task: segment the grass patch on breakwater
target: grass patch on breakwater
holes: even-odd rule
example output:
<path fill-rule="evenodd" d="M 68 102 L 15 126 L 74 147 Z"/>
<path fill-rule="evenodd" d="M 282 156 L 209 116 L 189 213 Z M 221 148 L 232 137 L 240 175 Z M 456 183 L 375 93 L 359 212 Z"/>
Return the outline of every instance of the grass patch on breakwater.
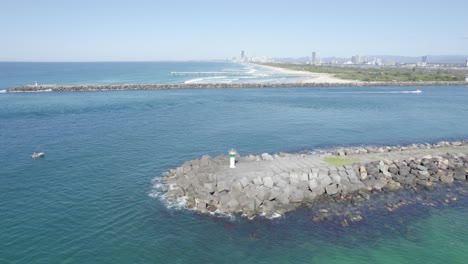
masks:
<path fill-rule="evenodd" d="M 348 158 L 330 157 L 326 157 L 325 156 L 324 161 L 333 165 L 338 166 L 351 165 L 351 164 L 359 161 L 359 158 Z"/>

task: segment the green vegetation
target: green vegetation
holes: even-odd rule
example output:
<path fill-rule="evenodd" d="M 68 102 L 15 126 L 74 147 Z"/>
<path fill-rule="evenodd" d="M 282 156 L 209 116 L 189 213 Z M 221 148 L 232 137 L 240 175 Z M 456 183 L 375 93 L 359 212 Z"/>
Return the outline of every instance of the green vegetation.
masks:
<path fill-rule="evenodd" d="M 351 164 L 359 161 L 359 158 L 348 158 L 330 157 L 326 157 L 325 156 L 324 161 L 333 165 L 338 166 L 351 165 Z"/>
<path fill-rule="evenodd" d="M 465 81 L 465 76 L 468 72 L 467 70 L 439 69 L 433 69 L 417 67 L 408 68 L 402 67 L 363 68 L 359 67 L 341 66 L 318 66 L 310 65 L 288 64 L 264 64 L 270 66 L 284 68 L 293 70 L 306 71 L 317 73 L 325 73 L 332 74 L 334 77 L 342 79 L 377 82 L 411 82 L 450 81 Z"/>

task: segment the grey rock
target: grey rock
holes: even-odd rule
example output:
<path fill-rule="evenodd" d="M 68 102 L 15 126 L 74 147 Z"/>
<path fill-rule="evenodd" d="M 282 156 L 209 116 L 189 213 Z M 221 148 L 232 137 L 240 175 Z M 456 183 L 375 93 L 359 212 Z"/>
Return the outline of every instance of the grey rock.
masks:
<path fill-rule="evenodd" d="M 308 173 L 302 173 L 301 175 L 300 173 L 299 180 L 300 181 L 308 181 L 309 179 Z"/>
<path fill-rule="evenodd" d="M 338 172 L 338 175 L 345 178 L 349 175 L 348 174 L 346 170 L 342 170 Z"/>
<path fill-rule="evenodd" d="M 263 183 L 263 181 L 261 177 L 259 176 L 257 177 L 253 180 L 253 183 L 258 186 L 262 185 Z"/>
<path fill-rule="evenodd" d="M 226 181 L 219 181 L 217 184 L 217 189 L 218 193 L 225 191 L 229 191 L 230 190 L 229 185 Z"/>
<path fill-rule="evenodd" d="M 246 177 L 242 177 L 240 181 L 240 182 L 243 188 L 244 187 L 245 187 L 249 185 L 249 182 Z"/>
<path fill-rule="evenodd" d="M 328 178 L 328 171 L 320 171 L 318 175 L 318 179 L 320 180 L 326 178 Z"/>
<path fill-rule="evenodd" d="M 238 210 L 239 204 L 239 203 L 236 199 L 232 199 L 227 203 L 227 207 L 233 211 Z"/>
<path fill-rule="evenodd" d="M 417 169 L 421 171 L 427 171 L 428 170 L 427 167 L 421 165 L 417 165 Z"/>
<path fill-rule="evenodd" d="M 284 205 L 288 205 L 289 203 L 289 196 L 283 193 L 282 193 L 276 197 L 276 200 L 279 204 Z"/>
<path fill-rule="evenodd" d="M 278 197 L 281 193 L 281 192 L 280 188 L 277 187 L 273 187 L 271 190 L 270 194 L 268 198 L 269 201 L 270 199 L 270 201 Z"/>
<path fill-rule="evenodd" d="M 316 179 L 318 178 L 318 172 L 312 172 L 308 174 L 309 178 L 309 180 Z"/>
<path fill-rule="evenodd" d="M 257 186 L 256 189 L 256 196 L 259 200 L 264 201 L 264 200 L 268 200 L 269 197 L 271 192 L 269 191 L 271 190 L 263 186 Z"/>
<path fill-rule="evenodd" d="M 176 170 L 176 174 L 180 176 L 183 175 L 183 167 L 177 167 Z"/>
<path fill-rule="evenodd" d="M 467 175 L 467 172 L 462 169 L 457 169 L 459 170 L 455 170 L 453 177 L 454 179 L 459 180 L 465 180 Z"/>
<path fill-rule="evenodd" d="M 426 170 L 422 170 L 421 172 L 420 170 L 417 177 L 422 180 L 425 180 L 429 178 L 429 172 Z"/>
<path fill-rule="evenodd" d="M 317 179 L 311 179 L 313 180 L 309 180 L 308 185 L 309 189 L 313 191 L 314 190 L 319 187 L 319 183 Z"/>
<path fill-rule="evenodd" d="M 332 180 L 333 183 L 338 184 L 341 182 L 341 177 L 337 174 L 331 174 L 330 176 Z"/>
<path fill-rule="evenodd" d="M 291 199 L 290 197 L 291 202 L 294 202 L 298 203 L 303 201 L 304 199 L 304 194 L 302 190 L 295 189 L 291 194 Z"/>
<path fill-rule="evenodd" d="M 231 190 L 237 192 L 241 192 L 243 188 L 240 182 L 238 181 L 234 181 L 236 182 L 233 182 L 231 186 Z"/>
<path fill-rule="evenodd" d="M 397 166 L 394 164 L 393 164 L 389 166 L 389 172 L 392 174 L 398 174 L 399 170 Z"/>
<path fill-rule="evenodd" d="M 442 176 L 440 176 L 440 181 L 444 182 L 445 183 L 453 183 L 454 179 L 452 175 L 448 175 L 446 174 Z"/>
<path fill-rule="evenodd" d="M 183 172 L 186 173 L 190 172 L 192 169 L 191 164 L 187 161 L 183 164 L 182 168 L 183 166 Z"/>
<path fill-rule="evenodd" d="M 203 185 L 208 192 L 211 193 L 216 191 L 216 187 L 214 183 L 204 183 Z"/>
<path fill-rule="evenodd" d="M 267 177 L 263 178 L 263 184 L 265 187 L 272 188 L 274 184 L 273 181 L 271 177 Z"/>
<path fill-rule="evenodd" d="M 405 165 L 403 166 L 401 166 L 399 171 L 399 175 L 405 176 L 409 174 L 410 172 L 410 167 Z"/>
<path fill-rule="evenodd" d="M 320 184 L 320 186 L 326 187 L 327 186 L 331 184 L 332 183 L 332 179 L 328 176 L 325 178 L 323 178 L 319 180 Z"/>
<path fill-rule="evenodd" d="M 267 153 L 262 153 L 261 156 L 262 160 L 264 160 L 268 161 L 273 160 L 273 157 Z"/>
<path fill-rule="evenodd" d="M 338 191 L 338 186 L 335 184 L 331 184 L 333 185 L 329 185 L 325 187 L 325 189 L 327 193 L 327 194 L 332 195 L 336 194 Z"/>
<path fill-rule="evenodd" d="M 297 172 L 290 172 L 289 175 L 290 181 L 299 181 L 299 176 Z"/>

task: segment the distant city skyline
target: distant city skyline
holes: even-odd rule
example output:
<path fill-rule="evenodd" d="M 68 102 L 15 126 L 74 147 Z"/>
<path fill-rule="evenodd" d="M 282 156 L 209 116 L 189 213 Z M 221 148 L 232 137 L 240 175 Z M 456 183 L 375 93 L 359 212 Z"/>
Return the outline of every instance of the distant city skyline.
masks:
<path fill-rule="evenodd" d="M 145 0 L 125 1 L 98 1 L 84 0 L 76 2 L 53 0 L 40 1 L 24 0 L 20 1 L 4 0 L 0 12 L 0 30 L 2 37 L 0 44 L 0 61 L 150 61 L 173 60 L 220 60 L 237 56 L 242 49 L 250 57 L 310 57 L 313 51 L 320 57 L 349 57 L 357 55 L 381 54 L 403 56 L 446 55 L 468 55 L 468 18 L 465 13 L 468 8 L 468 2 L 459 0 L 435 1 L 377 1 L 365 0 L 357 2 L 332 0 L 326 1 L 249 1 L 241 0 L 227 3 L 216 1 L 170 1 L 165 2 Z"/>

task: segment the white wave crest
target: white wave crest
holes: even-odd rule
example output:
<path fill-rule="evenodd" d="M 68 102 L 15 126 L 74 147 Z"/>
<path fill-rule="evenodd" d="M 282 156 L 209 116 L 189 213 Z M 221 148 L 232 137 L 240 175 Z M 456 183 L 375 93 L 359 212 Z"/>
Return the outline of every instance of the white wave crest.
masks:
<path fill-rule="evenodd" d="M 188 80 L 184 82 L 186 84 L 199 82 L 204 80 L 204 78 L 196 78 L 194 79 Z"/>

